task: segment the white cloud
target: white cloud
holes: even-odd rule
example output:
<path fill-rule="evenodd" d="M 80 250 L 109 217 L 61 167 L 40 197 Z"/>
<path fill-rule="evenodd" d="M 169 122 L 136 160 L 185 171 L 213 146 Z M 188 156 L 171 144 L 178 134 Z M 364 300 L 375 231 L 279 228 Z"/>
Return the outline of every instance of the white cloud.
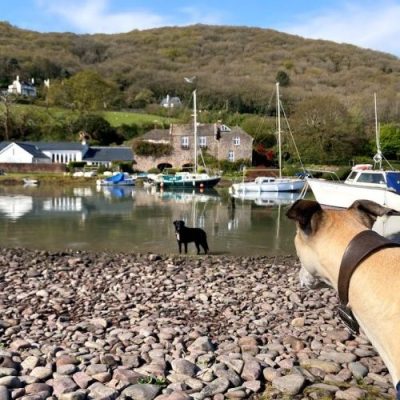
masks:
<path fill-rule="evenodd" d="M 296 34 L 307 38 L 322 39 L 330 40 L 341 43 L 349 43 L 366 48 L 387 52 L 400 56 L 400 43 L 399 39 L 400 35 L 400 5 L 393 1 L 373 2 L 365 2 L 355 5 L 354 2 L 345 4 L 340 10 L 327 10 L 317 15 L 302 16 L 302 22 L 290 26 L 282 27 L 285 32 Z"/>
<path fill-rule="evenodd" d="M 194 7 L 187 7 L 170 11 L 172 16 L 157 14 L 151 12 L 143 9 L 133 11 L 115 12 L 111 10 L 112 0 L 58 0 L 57 2 L 53 0 L 36 0 L 37 3 L 45 13 L 58 17 L 68 23 L 74 32 L 87 33 L 114 33 L 125 32 L 137 29 L 146 29 L 158 27 L 176 25 L 188 25 L 197 23 L 212 24 L 218 24 L 222 18 L 222 15 L 212 10 L 204 10 Z"/>
<path fill-rule="evenodd" d="M 52 0 L 39 0 L 39 4 L 45 12 L 61 18 L 67 21 L 71 26 L 75 28 L 74 31 L 78 31 L 82 33 L 114 33 L 125 32 L 137 29 L 145 29 L 167 25 L 167 21 L 162 16 L 145 11 L 113 12 L 109 9 L 109 0 L 59 0 L 56 2 Z"/>

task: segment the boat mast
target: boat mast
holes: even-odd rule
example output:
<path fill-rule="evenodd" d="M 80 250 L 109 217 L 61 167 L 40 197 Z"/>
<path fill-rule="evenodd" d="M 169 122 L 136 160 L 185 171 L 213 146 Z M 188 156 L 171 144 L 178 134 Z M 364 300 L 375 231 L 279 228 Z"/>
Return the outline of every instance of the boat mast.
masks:
<path fill-rule="evenodd" d="M 197 173 L 198 166 L 197 153 L 197 109 L 196 98 L 197 100 L 196 92 L 196 88 L 193 92 L 193 114 L 194 134 L 194 173 Z"/>
<path fill-rule="evenodd" d="M 279 174 L 279 178 L 283 177 L 282 176 L 282 164 L 281 143 L 281 133 L 280 112 L 280 103 L 279 86 L 279 82 L 277 82 L 276 85 L 276 105 L 277 119 L 278 139 L 278 156 Z"/>
<path fill-rule="evenodd" d="M 380 144 L 380 135 L 378 122 L 377 111 L 377 104 L 376 93 L 374 93 L 374 100 L 375 120 L 376 141 L 376 144 L 377 152 L 375 155 L 373 159 L 376 167 L 377 164 L 380 170 L 382 167 L 382 154 Z"/>

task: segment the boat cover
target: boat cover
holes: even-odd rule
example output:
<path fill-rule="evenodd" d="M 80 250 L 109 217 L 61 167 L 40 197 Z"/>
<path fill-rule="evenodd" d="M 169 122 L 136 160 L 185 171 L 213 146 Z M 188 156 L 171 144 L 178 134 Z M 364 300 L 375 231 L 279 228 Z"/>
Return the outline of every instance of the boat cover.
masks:
<path fill-rule="evenodd" d="M 107 178 L 106 177 L 106 181 L 114 183 L 117 183 L 123 181 L 124 179 L 125 178 L 123 173 L 119 173 Z"/>
<path fill-rule="evenodd" d="M 387 172 L 387 185 L 389 189 L 396 192 L 396 193 L 400 194 L 400 172 Z"/>

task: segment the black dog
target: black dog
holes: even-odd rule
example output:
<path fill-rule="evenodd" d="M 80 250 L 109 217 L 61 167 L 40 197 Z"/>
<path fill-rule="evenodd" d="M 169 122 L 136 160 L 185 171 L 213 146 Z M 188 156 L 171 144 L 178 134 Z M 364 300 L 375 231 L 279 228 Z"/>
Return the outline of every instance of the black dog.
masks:
<path fill-rule="evenodd" d="M 203 229 L 197 228 L 190 228 L 186 227 L 184 221 L 180 220 L 173 221 L 175 227 L 176 235 L 177 240 L 179 249 L 179 253 L 181 253 L 181 248 L 183 242 L 185 251 L 187 254 L 187 244 L 194 241 L 197 249 L 197 254 L 200 254 L 200 245 L 203 249 L 206 255 L 209 249 L 207 242 L 207 237 L 206 233 Z"/>

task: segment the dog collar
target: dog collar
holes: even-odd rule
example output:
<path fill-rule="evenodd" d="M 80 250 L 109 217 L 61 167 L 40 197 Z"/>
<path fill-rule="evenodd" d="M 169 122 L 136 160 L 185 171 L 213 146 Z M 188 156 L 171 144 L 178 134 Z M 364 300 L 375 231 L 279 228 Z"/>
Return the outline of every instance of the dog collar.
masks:
<path fill-rule="evenodd" d="M 339 271 L 338 284 L 338 293 L 341 304 L 338 308 L 339 315 L 347 327 L 354 333 L 358 333 L 359 329 L 359 326 L 348 304 L 349 288 L 351 277 L 354 272 L 363 260 L 380 250 L 385 248 L 396 247 L 400 247 L 400 245 L 381 236 L 373 230 L 365 230 L 356 235 L 349 243 L 343 255 Z"/>
<path fill-rule="evenodd" d="M 383 237 L 374 231 L 370 230 L 365 230 L 356 235 L 349 243 L 344 253 L 340 266 L 338 282 L 338 292 L 341 303 L 347 306 L 348 302 L 348 294 L 350 282 L 352 275 L 362 261 L 376 252 L 382 249 L 392 247 L 400 247 L 400 245 Z"/>

